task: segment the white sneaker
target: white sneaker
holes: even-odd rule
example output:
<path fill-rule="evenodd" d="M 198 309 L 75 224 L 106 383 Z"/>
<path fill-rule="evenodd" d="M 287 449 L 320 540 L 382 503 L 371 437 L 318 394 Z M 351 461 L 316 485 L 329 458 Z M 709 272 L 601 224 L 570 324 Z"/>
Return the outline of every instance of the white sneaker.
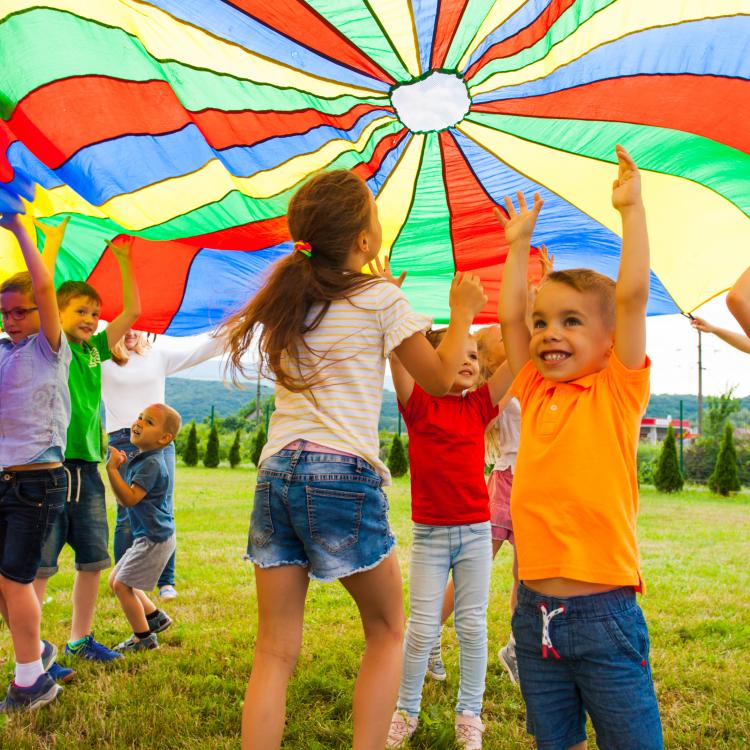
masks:
<path fill-rule="evenodd" d="M 511 681 L 515 685 L 519 685 L 518 667 L 515 647 L 515 643 L 511 637 L 506 646 L 505 646 L 498 651 L 498 658 L 505 669 Z"/>
<path fill-rule="evenodd" d="M 402 711 L 395 711 L 392 717 L 391 724 L 386 742 L 386 748 L 396 748 L 403 747 L 412 736 L 416 730 L 418 723 L 418 717 L 413 717 Z"/>
<path fill-rule="evenodd" d="M 160 598 L 165 600 L 177 598 L 178 593 L 174 586 L 170 585 L 166 585 L 159 588 L 159 594 Z"/>
<path fill-rule="evenodd" d="M 482 750 L 482 737 L 485 727 L 479 717 L 475 716 L 467 711 L 462 712 L 464 713 L 456 715 L 455 724 L 455 731 L 457 743 L 462 750 Z"/>

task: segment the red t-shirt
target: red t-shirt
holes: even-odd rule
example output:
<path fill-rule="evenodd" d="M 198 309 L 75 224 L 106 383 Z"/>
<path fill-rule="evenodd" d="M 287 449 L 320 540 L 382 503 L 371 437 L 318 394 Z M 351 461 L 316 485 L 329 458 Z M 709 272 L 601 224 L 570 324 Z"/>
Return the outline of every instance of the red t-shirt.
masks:
<path fill-rule="evenodd" d="M 491 403 L 488 386 L 457 396 L 432 397 L 416 384 L 405 408 L 398 403 L 409 433 L 409 449 L 412 507 L 412 520 L 417 523 L 442 526 L 478 523 L 490 520 L 488 491 L 484 476 L 485 456 L 484 434 L 487 426 L 498 414 L 497 406 Z"/>

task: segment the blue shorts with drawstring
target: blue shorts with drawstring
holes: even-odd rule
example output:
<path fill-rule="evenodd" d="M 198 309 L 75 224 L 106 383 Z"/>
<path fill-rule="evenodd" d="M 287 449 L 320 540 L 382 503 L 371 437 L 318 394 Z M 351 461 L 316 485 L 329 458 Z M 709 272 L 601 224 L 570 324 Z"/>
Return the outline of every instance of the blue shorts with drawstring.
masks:
<path fill-rule="evenodd" d="M 649 636 L 644 618 L 632 588 L 621 588 L 595 595 L 564 598 L 543 596 L 520 584 L 518 592 L 518 605 L 512 617 L 520 684 L 527 711 L 527 730 L 534 736 L 539 750 L 565 750 L 586 739 L 586 714 L 591 717 L 600 750 L 663 750 L 661 724 L 649 660 Z"/>
<path fill-rule="evenodd" d="M 331 581 L 373 568 L 389 555 L 395 543 L 388 521 L 388 501 L 381 487 L 382 479 L 368 462 L 359 457 L 299 450 L 284 449 L 264 460 L 258 473 L 249 533 L 247 553 L 252 562 L 263 569 L 285 565 L 307 566 L 309 578 L 326 582 Z"/>

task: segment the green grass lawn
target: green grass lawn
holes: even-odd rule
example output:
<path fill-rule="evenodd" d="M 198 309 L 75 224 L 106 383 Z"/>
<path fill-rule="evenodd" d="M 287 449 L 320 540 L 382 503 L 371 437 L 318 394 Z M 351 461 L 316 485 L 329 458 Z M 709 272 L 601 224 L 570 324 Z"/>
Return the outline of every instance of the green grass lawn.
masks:
<path fill-rule="evenodd" d="M 177 499 L 179 598 L 166 607 L 176 622 L 161 638 L 162 648 L 113 665 L 75 664 L 78 674 L 56 703 L 31 715 L 14 716 L 0 724 L 0 748 L 44 750 L 200 748 L 206 750 L 238 747 L 241 704 L 251 665 L 256 622 L 252 566 L 243 561 L 255 472 L 249 469 L 179 469 Z M 737 749 L 750 747 L 750 497 L 718 499 L 696 489 L 668 498 L 646 488 L 641 495 L 640 538 L 648 595 L 641 599 L 651 631 L 653 669 L 664 722 L 667 748 L 693 750 Z M 289 693 L 285 749 L 350 748 L 351 691 L 364 641 L 355 608 L 341 586 L 313 584 L 310 590 L 303 651 Z M 495 560 L 490 611 L 490 659 L 484 708 L 486 750 L 507 750 L 534 747 L 524 731 L 524 707 L 518 690 L 511 685 L 495 655 L 509 634 L 510 552 L 504 548 Z M 441 684 L 427 682 L 422 721 L 411 747 L 444 750 L 452 749 L 452 715 L 458 679 L 456 634 L 449 628 L 444 641 L 448 680 Z M 43 635 L 61 645 L 67 639 L 71 613 L 72 558 L 67 550 L 61 561 L 62 572 L 52 579 L 43 611 Z M 127 623 L 103 578 L 95 625 L 96 638 L 111 647 L 129 634 Z M 407 571 L 410 536 L 408 480 L 398 480 L 389 493 L 404 575 Z M 1 674 L 6 683 L 12 678 L 13 657 L 7 629 L 0 631 Z"/>

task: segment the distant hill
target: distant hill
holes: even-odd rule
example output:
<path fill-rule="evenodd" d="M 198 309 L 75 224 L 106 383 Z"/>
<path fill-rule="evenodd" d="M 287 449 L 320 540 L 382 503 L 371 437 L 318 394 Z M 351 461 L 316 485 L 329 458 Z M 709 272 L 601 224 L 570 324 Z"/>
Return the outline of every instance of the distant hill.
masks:
<path fill-rule="evenodd" d="M 192 420 L 201 421 L 210 416 L 212 403 L 218 416 L 225 417 L 235 413 L 256 395 L 256 383 L 247 383 L 246 388 L 242 390 L 215 380 L 199 380 L 169 377 L 167 381 L 167 401 L 181 413 L 185 422 Z M 646 413 L 650 416 L 679 418 L 679 401 L 683 399 L 684 418 L 695 425 L 697 421 L 697 396 L 693 394 L 652 394 Z M 393 432 L 397 430 L 398 414 L 395 392 L 386 388 L 383 392 L 383 400 L 379 428 Z M 273 389 L 266 385 L 261 385 L 262 399 L 272 394 Z M 750 396 L 742 399 L 743 408 L 750 410 Z"/>

